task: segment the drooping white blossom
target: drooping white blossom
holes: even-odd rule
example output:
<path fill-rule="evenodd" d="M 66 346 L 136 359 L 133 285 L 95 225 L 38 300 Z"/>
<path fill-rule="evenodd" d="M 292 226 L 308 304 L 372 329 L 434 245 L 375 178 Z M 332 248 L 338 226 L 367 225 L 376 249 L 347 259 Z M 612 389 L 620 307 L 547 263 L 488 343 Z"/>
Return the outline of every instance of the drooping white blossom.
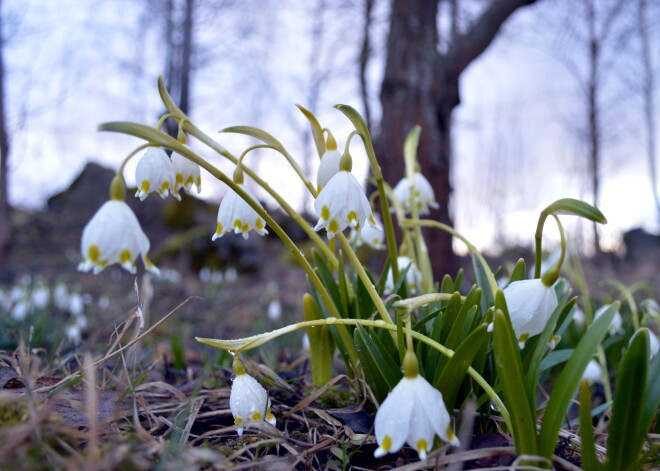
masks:
<path fill-rule="evenodd" d="M 336 175 L 340 170 L 340 161 L 342 156 L 340 152 L 336 150 L 327 150 L 321 158 L 317 172 L 317 185 L 319 189 L 321 189 L 326 186 L 330 179 Z"/>
<path fill-rule="evenodd" d="M 147 270 L 159 274 L 158 270 L 149 259 L 147 253 L 150 246 L 149 240 L 142 230 L 134 213 L 124 201 L 116 200 L 110 200 L 101 206 L 84 228 L 81 243 L 82 260 L 78 266 L 79 271 L 92 271 L 96 274 L 103 270 L 106 266 L 117 263 L 127 270 L 132 273 L 136 272 L 135 260 L 140 255 Z"/>
<path fill-rule="evenodd" d="M 422 275 L 412 259 L 406 256 L 400 256 L 396 258 L 400 274 L 407 270 L 406 275 L 406 281 L 405 281 L 409 294 L 413 294 L 417 293 L 422 282 Z M 389 269 L 384 287 L 385 292 L 392 293 L 395 287 L 395 285 L 391 268 Z"/>
<path fill-rule="evenodd" d="M 193 162 L 187 158 L 175 152 L 172 151 L 171 160 L 174 172 L 174 180 L 173 193 L 178 195 L 180 188 L 184 188 L 189 194 L 193 185 L 195 185 L 197 189 L 197 193 L 201 193 L 201 178 L 199 165 Z"/>
<path fill-rule="evenodd" d="M 237 234 L 242 234 L 246 240 L 249 236 L 248 231 L 252 229 L 260 235 L 265 235 L 269 233 L 265 228 L 265 222 L 253 208 L 235 192 L 231 189 L 228 189 L 219 207 L 217 219 L 217 225 L 216 230 L 212 238 L 214 240 L 233 230 Z M 258 206 L 262 208 L 262 206 L 248 187 L 243 184 L 238 185 L 255 201 Z"/>
<path fill-rule="evenodd" d="M 404 376 L 388 395 L 376 414 L 375 423 L 375 435 L 379 446 L 373 455 L 377 458 L 389 453 L 397 452 L 406 442 L 418 452 L 421 461 L 426 458 L 427 453 L 433 445 L 435 435 L 455 446 L 459 446 L 459 441 L 452 431 L 449 414 L 446 407 L 441 393 L 436 389 L 421 376 L 417 375 L 412 378 Z"/>
<path fill-rule="evenodd" d="M 597 361 L 592 359 L 587 365 L 582 375 L 582 378 L 588 381 L 589 384 L 600 383 L 602 382 L 602 369 L 600 365 Z"/>
<path fill-rule="evenodd" d="M 377 213 L 373 213 L 374 220 L 379 227 L 378 229 L 369 224 L 364 225 L 360 230 L 351 229 L 351 241 L 355 243 L 357 247 L 359 247 L 365 244 L 376 250 L 381 250 L 385 248 L 384 241 L 385 234 L 381 227 L 382 227 L 380 219 Z"/>
<path fill-rule="evenodd" d="M 368 201 L 357 179 L 349 171 L 339 171 L 327 184 L 321 191 L 313 204 L 319 218 L 314 230 L 326 229 L 328 239 L 334 238 L 336 234 L 341 232 L 348 227 L 358 230 L 368 223 L 372 227 L 380 229 L 374 218 Z"/>
<path fill-rule="evenodd" d="M 411 213 L 411 200 L 417 205 L 418 215 L 425 215 L 430 212 L 430 208 L 438 208 L 439 206 L 435 199 L 434 191 L 431 185 L 425 177 L 420 172 L 415 172 L 413 176 L 412 182 L 406 177 L 402 178 L 393 189 L 394 196 L 401 205 L 406 213 Z"/>
<path fill-rule="evenodd" d="M 180 196 L 175 189 L 175 181 L 174 168 L 172 162 L 165 151 L 161 148 L 157 147 L 149 147 L 138 162 L 136 169 L 136 174 L 135 178 L 138 189 L 135 195 L 142 201 L 152 192 L 157 192 L 162 198 L 166 198 L 171 190 L 174 197 L 180 200 Z"/>
<path fill-rule="evenodd" d="M 270 402 L 266 390 L 259 384 L 257 380 L 246 373 L 242 372 L 237 374 L 233 381 L 230 396 L 230 408 L 236 425 L 245 424 L 251 421 L 259 421 L 263 420 L 275 426 L 276 420 L 270 409 Z M 239 436 L 243 434 L 243 427 L 236 429 Z"/>
<path fill-rule="evenodd" d="M 503 292 L 513 328 L 521 348 L 523 348 L 527 338 L 537 335 L 543 331 L 547 323 L 558 304 L 554 289 L 545 285 L 540 278 L 512 282 Z"/>

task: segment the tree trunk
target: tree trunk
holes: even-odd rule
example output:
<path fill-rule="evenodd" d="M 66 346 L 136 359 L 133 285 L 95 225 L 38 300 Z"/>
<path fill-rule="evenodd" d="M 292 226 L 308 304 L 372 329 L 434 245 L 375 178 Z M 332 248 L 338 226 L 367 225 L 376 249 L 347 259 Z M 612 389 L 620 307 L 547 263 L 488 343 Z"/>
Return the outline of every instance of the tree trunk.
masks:
<path fill-rule="evenodd" d="M 0 266 L 4 265 L 9 254 L 11 242 L 11 208 L 9 204 L 8 193 L 8 176 L 9 138 L 6 125 L 5 102 L 5 81 L 4 58 L 4 51 L 5 45 L 3 39 L 2 16 L 0 13 L 0 122 Z M 2 1 L 0 0 L 0 12 L 2 9 Z"/>
<path fill-rule="evenodd" d="M 485 50 L 495 37 L 501 25 L 517 9 L 536 0 L 494 0 L 479 16 L 468 31 L 460 35 L 455 24 L 452 28 L 451 40 L 446 53 L 440 54 L 438 50 L 439 33 L 437 28 L 438 0 L 393 0 L 390 19 L 390 30 L 387 45 L 386 66 L 380 96 L 382 111 L 381 130 L 374 143 L 386 181 L 394 186 L 404 175 L 403 144 L 407 133 L 416 123 L 422 127 L 418 152 L 418 157 L 422 172 L 433 186 L 440 208 L 431 213 L 430 218 L 452 225 L 452 215 L 450 209 L 452 191 L 451 172 L 451 130 L 453 109 L 460 103 L 459 90 L 459 79 L 465 68 Z M 426 235 L 433 270 L 436 277 L 456 271 L 457 260 L 452 248 L 452 236 L 434 229 Z"/>

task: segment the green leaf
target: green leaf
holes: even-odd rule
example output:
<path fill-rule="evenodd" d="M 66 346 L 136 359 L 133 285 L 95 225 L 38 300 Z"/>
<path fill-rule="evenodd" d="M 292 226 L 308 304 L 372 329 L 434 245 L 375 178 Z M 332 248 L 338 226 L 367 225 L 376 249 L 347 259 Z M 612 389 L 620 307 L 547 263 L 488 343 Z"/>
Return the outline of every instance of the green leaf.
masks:
<path fill-rule="evenodd" d="M 570 198 L 565 198 L 556 201 L 547 207 L 544 211 L 544 213 L 551 214 L 555 213 L 558 214 L 570 214 L 582 217 L 595 222 L 606 224 L 607 220 L 600 210 L 585 202 Z"/>
<path fill-rule="evenodd" d="M 380 392 L 385 391 L 385 395 L 377 399 L 382 400 L 390 390 L 396 386 L 401 378 L 402 374 L 399 366 L 393 360 L 391 356 L 392 349 L 386 349 L 375 334 L 372 329 L 367 330 L 359 324 L 355 330 L 355 337 L 359 339 L 359 345 L 358 354 L 366 370 L 365 374 L 369 375 L 370 373 L 382 378 L 385 387 L 379 387 Z M 371 381 L 368 385 L 372 386 Z"/>
<path fill-rule="evenodd" d="M 305 116 L 310 122 L 313 139 L 315 143 L 319 157 L 320 157 L 326 152 L 326 148 L 323 130 L 315 116 L 309 111 L 300 105 L 296 105 L 298 108 Z"/>
<path fill-rule="evenodd" d="M 576 390 L 587 364 L 591 360 L 596 349 L 607 333 L 611 322 L 620 305 L 618 301 L 610 306 L 587 330 L 576 347 L 573 354 L 563 370 L 554 387 L 545 412 L 539 438 L 539 455 L 550 459 L 554 451 L 559 431 L 565 414 Z"/>
<path fill-rule="evenodd" d="M 493 338 L 495 363 L 499 379 L 502 385 L 503 399 L 511 417 L 511 432 L 515 442 L 517 455 L 536 455 L 537 448 L 536 439 L 536 429 L 534 417 L 525 389 L 523 379 L 522 364 L 519 352 L 518 343 L 513 332 L 509 318 L 503 311 L 499 309 L 495 311 Z"/>
<path fill-rule="evenodd" d="M 642 328 L 635 333 L 631 340 L 630 345 L 621 362 L 613 403 L 611 420 L 608 427 L 607 454 L 606 468 L 611 471 L 620 471 L 638 469 L 637 462 L 645 436 L 641 421 L 646 398 L 647 375 L 649 354 L 648 329 Z"/>
<path fill-rule="evenodd" d="M 545 371 L 557 365 L 565 362 L 569 360 L 572 355 L 574 351 L 573 349 L 563 349 L 561 350 L 556 350 L 551 352 L 542 360 L 540 368 L 540 372 Z"/>
<path fill-rule="evenodd" d="M 265 143 L 275 148 L 280 152 L 285 153 L 285 150 L 281 143 L 274 137 L 268 133 L 258 128 L 253 127 L 249 126 L 233 126 L 222 129 L 218 132 L 225 133 L 236 133 L 250 136 L 256 138 Z"/>
<path fill-rule="evenodd" d="M 516 264 L 512 272 L 509 280 L 509 284 L 515 281 L 518 281 L 526 279 L 526 267 L 524 259 L 520 258 Z"/>
<path fill-rule="evenodd" d="M 445 403 L 450 410 L 453 408 L 461 384 L 467 373 L 468 368 L 479 351 L 483 343 L 488 337 L 487 326 L 483 324 L 473 331 L 460 345 L 437 378 L 434 382 L 434 386 L 442 392 Z"/>
<path fill-rule="evenodd" d="M 591 407 L 591 395 L 589 385 L 586 380 L 582 380 L 579 393 L 579 401 L 580 405 L 579 409 L 580 421 L 580 434 L 582 446 L 581 445 L 580 463 L 584 471 L 598 471 L 599 464 L 596 458 L 594 433 L 592 424 Z"/>
<path fill-rule="evenodd" d="M 643 430 L 648 430 L 655 415 L 660 407 L 660 352 L 658 352 L 650 362 L 648 372 L 646 389 L 647 393 L 645 406 L 642 416 L 641 425 Z M 654 335 L 651 331 L 648 335 Z"/>
<path fill-rule="evenodd" d="M 362 137 L 366 152 L 367 152 L 370 162 L 372 162 L 372 172 L 374 172 L 374 177 L 379 178 L 379 175 L 375 174 L 376 169 L 373 168 L 373 163 L 377 162 L 369 130 L 363 118 L 355 109 L 347 105 L 340 104 L 333 106 L 347 116 L 354 126 L 356 130 Z M 380 172 L 379 167 L 376 171 Z"/>
<path fill-rule="evenodd" d="M 494 293 L 492 292 L 487 273 L 491 271 L 488 267 L 484 267 L 479 257 L 478 257 L 471 253 L 471 258 L 474 271 L 474 274 L 477 286 L 482 290 L 481 305 L 482 312 L 486 312 L 488 308 L 492 306 L 494 302 Z"/>

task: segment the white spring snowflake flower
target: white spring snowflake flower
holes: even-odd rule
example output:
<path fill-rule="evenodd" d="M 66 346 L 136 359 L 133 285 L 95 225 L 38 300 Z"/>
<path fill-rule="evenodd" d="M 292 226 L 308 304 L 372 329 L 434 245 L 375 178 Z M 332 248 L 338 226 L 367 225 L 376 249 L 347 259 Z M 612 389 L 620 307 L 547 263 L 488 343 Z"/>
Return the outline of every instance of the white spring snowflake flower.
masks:
<path fill-rule="evenodd" d="M 451 427 L 450 418 L 441 393 L 421 376 L 416 375 L 411 378 L 404 376 L 388 395 L 377 412 L 375 420 L 375 435 L 379 446 L 374 453 L 375 458 L 381 457 L 388 453 L 395 453 L 406 443 L 416 449 L 421 460 L 425 459 L 427 453 L 433 445 L 435 435 L 455 446 L 460 444 Z"/>
<path fill-rule="evenodd" d="M 369 224 L 365 225 L 359 230 L 351 229 L 351 241 L 355 243 L 357 247 L 359 247 L 365 244 L 376 250 L 381 250 L 385 249 L 384 240 L 384 230 L 380 229 L 381 225 L 380 219 L 377 213 L 373 213 L 374 220 L 379 227 L 378 229 Z"/>
<path fill-rule="evenodd" d="M 136 273 L 135 259 L 141 255 L 146 269 L 155 274 L 160 274 L 158 270 L 149 259 L 147 253 L 150 246 L 149 240 L 142 230 L 134 213 L 124 201 L 116 200 L 110 200 L 101 206 L 84 228 L 81 243 L 81 250 L 83 259 L 78 266 L 79 271 L 92 271 L 96 274 L 102 271 L 106 266 L 117 263 L 127 270 L 132 273 Z"/>
<path fill-rule="evenodd" d="M 265 222 L 253 208 L 235 192 L 229 188 L 219 206 L 216 231 L 211 239 L 214 240 L 233 230 L 235 234 L 242 234 L 246 240 L 249 236 L 249 230 L 253 229 L 262 236 L 269 233 L 265 228 Z M 256 203 L 259 207 L 263 208 L 249 188 L 243 184 L 238 184 Z"/>
<path fill-rule="evenodd" d="M 178 194 L 180 188 L 184 188 L 189 194 L 193 185 L 195 185 L 197 189 L 197 193 L 201 193 L 201 178 L 199 165 L 193 162 L 187 158 L 175 152 L 172 152 L 171 159 L 174 172 L 174 183 L 173 190 L 174 194 Z"/>
<path fill-rule="evenodd" d="M 270 409 L 270 402 L 266 390 L 261 386 L 257 380 L 246 373 L 237 372 L 236 376 L 233 381 L 230 396 L 230 408 L 236 425 L 245 424 L 250 421 L 261 421 L 263 420 L 275 426 L 276 420 Z M 243 427 L 237 429 L 238 436 L 241 436 L 243 432 Z"/>
<path fill-rule="evenodd" d="M 321 158 L 317 172 L 317 185 L 319 189 L 321 189 L 326 186 L 330 179 L 336 175 L 340 170 L 340 162 L 342 155 L 338 150 L 329 150 L 325 152 Z"/>
<path fill-rule="evenodd" d="M 600 383 L 602 382 L 602 369 L 600 365 L 597 361 L 592 359 L 587 365 L 582 375 L 582 379 L 586 379 L 589 384 Z"/>
<path fill-rule="evenodd" d="M 617 311 L 614 316 L 608 329 L 609 335 L 616 335 L 614 334 L 624 333 L 623 324 L 623 319 L 619 311 Z M 594 313 L 594 321 L 604 314 L 610 306 L 609 304 L 601 307 Z"/>
<path fill-rule="evenodd" d="M 136 167 L 136 176 L 135 178 L 138 189 L 135 195 L 142 201 L 152 192 L 157 192 L 162 198 L 166 198 L 171 190 L 174 197 L 180 200 L 180 196 L 175 189 L 175 183 L 174 168 L 172 162 L 165 151 L 161 148 L 157 147 L 149 147 L 139 161 Z"/>
<path fill-rule="evenodd" d="M 514 331 L 519 342 L 519 347 L 523 348 L 528 338 L 540 334 L 544 329 L 547 323 L 558 304 L 554 289 L 545 285 L 540 278 L 512 282 L 503 292 Z"/>
<path fill-rule="evenodd" d="M 267 310 L 267 314 L 268 318 L 272 321 L 277 321 L 281 318 L 282 312 L 281 302 L 277 299 L 272 299 L 268 305 Z"/>
<path fill-rule="evenodd" d="M 347 226 L 359 230 L 367 223 L 376 229 L 380 229 L 374 218 L 368 201 L 357 179 L 349 171 L 339 171 L 327 184 L 321 191 L 314 203 L 315 210 L 319 216 L 318 222 L 314 228 L 314 232 L 326 227 L 328 240 L 334 238 L 336 234 L 342 232 Z"/>
<path fill-rule="evenodd" d="M 410 295 L 417 293 L 422 281 L 421 273 L 411 258 L 406 256 L 400 256 L 396 258 L 400 273 L 402 273 L 407 269 L 405 282 Z M 385 293 L 392 293 L 394 289 L 395 285 L 391 268 L 390 268 L 388 272 L 384 288 Z"/>
<path fill-rule="evenodd" d="M 411 183 L 407 176 L 400 180 L 394 188 L 393 191 L 394 196 L 404 209 L 406 213 L 411 213 L 411 192 L 420 215 L 425 215 L 429 213 L 431 208 L 438 208 L 439 204 L 435 200 L 434 190 L 426 178 L 420 172 L 415 172 Z"/>

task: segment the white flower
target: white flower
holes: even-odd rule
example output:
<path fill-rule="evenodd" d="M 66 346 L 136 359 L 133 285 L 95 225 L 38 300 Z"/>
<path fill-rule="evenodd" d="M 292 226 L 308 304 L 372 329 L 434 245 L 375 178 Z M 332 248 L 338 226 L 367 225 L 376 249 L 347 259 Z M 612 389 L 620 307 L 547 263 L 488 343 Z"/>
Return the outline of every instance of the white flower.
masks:
<path fill-rule="evenodd" d="M 50 298 L 50 290 L 44 285 L 40 284 L 32 290 L 32 301 L 35 307 L 41 310 L 45 309 L 48 305 Z"/>
<path fill-rule="evenodd" d="M 409 179 L 405 177 L 399 181 L 393 190 L 394 197 L 403 207 L 407 213 L 411 213 L 411 191 L 415 201 L 420 215 L 427 215 L 430 211 L 429 207 L 434 208 L 438 208 L 439 206 L 435 199 L 433 188 L 426 178 L 420 172 L 415 172 L 413 178 L 412 184 Z"/>
<path fill-rule="evenodd" d="M 325 187 L 331 178 L 337 174 L 340 170 L 340 161 L 342 156 L 340 152 L 336 150 L 327 150 L 321 158 L 317 172 L 317 185 L 319 189 Z"/>
<path fill-rule="evenodd" d="M 81 243 L 82 261 L 77 268 L 82 271 L 93 270 L 96 275 L 107 266 L 117 262 L 133 274 L 136 270 L 135 260 L 140 254 L 147 270 L 159 274 L 158 270 L 149 259 L 147 253 L 150 246 L 149 240 L 142 230 L 134 213 L 124 201 L 110 200 L 99 209 L 84 228 Z"/>
<path fill-rule="evenodd" d="M 22 321 L 26 318 L 28 313 L 32 308 L 32 307 L 28 300 L 21 300 L 15 304 L 11 312 L 11 318 L 17 321 Z"/>
<path fill-rule="evenodd" d="M 339 171 L 321 191 L 313 204 L 320 219 L 314 228 L 315 232 L 326 227 L 328 239 L 332 239 L 336 234 L 341 232 L 348 226 L 359 231 L 367 222 L 375 228 L 380 229 L 374 218 L 368 201 L 358 181 L 349 171 Z"/>
<path fill-rule="evenodd" d="M 270 302 L 267 308 L 267 314 L 268 318 L 272 321 L 276 321 L 281 318 L 282 310 L 280 301 L 278 299 L 274 299 L 270 301 Z"/>
<path fill-rule="evenodd" d="M 421 460 L 425 460 L 427 452 L 432 447 L 435 435 L 455 446 L 459 446 L 459 441 L 451 429 L 450 417 L 443 400 L 442 394 L 422 377 L 418 375 L 412 378 L 404 377 L 391 391 L 377 412 L 375 420 L 375 434 L 379 446 L 374 453 L 375 458 L 381 457 L 388 453 L 395 453 L 403 446 L 404 442 L 416 449 Z"/>
<path fill-rule="evenodd" d="M 614 316 L 608 329 L 610 335 L 614 335 L 618 333 L 624 333 L 623 324 L 623 320 L 621 315 L 619 311 L 617 311 Z M 610 305 L 604 305 L 597 310 L 594 314 L 594 321 L 601 316 L 609 309 Z"/>
<path fill-rule="evenodd" d="M 589 384 L 598 383 L 602 383 L 602 369 L 600 365 L 597 361 L 592 359 L 588 364 L 583 373 L 582 378 L 588 381 Z"/>
<path fill-rule="evenodd" d="M 259 421 L 264 420 L 275 426 L 276 420 L 270 409 L 270 401 L 264 388 L 252 377 L 245 373 L 241 374 L 237 374 L 233 381 L 230 396 L 230 408 L 236 424 L 243 424 L 250 421 Z M 241 436 L 243 432 L 243 427 L 237 429 L 238 436 Z"/>
<path fill-rule="evenodd" d="M 369 224 L 367 224 L 357 231 L 353 229 L 351 232 L 351 241 L 355 243 L 358 248 L 366 243 L 366 244 L 374 249 L 381 250 L 385 248 L 384 241 L 384 232 L 381 228 L 377 229 Z M 377 213 L 373 213 L 374 220 L 378 226 L 381 226 L 380 218 Z"/>
<path fill-rule="evenodd" d="M 578 324 L 580 325 L 584 325 L 586 321 L 584 312 L 581 308 L 577 307 L 575 307 L 575 312 L 573 317 L 573 321 Z"/>
<path fill-rule="evenodd" d="M 406 277 L 406 285 L 410 295 L 417 292 L 418 288 L 422 281 L 422 276 L 412 259 L 406 256 L 397 257 L 397 263 L 400 273 L 403 273 L 407 268 Z M 395 285 L 391 268 L 389 269 L 384 287 L 385 292 L 392 293 L 394 289 Z"/>
<path fill-rule="evenodd" d="M 75 293 L 70 296 L 69 300 L 69 304 L 68 311 L 74 315 L 82 315 L 84 310 L 84 301 L 82 295 Z"/>
<path fill-rule="evenodd" d="M 171 190 L 174 197 L 180 200 L 180 197 L 175 189 L 175 185 L 174 169 L 171 161 L 167 154 L 162 148 L 154 147 L 149 147 L 139 161 L 136 168 L 136 183 L 138 190 L 135 195 L 143 201 L 147 197 L 149 193 L 156 191 L 162 198 L 166 198 Z"/>
<path fill-rule="evenodd" d="M 172 152 L 171 159 L 174 172 L 174 180 L 173 193 L 178 194 L 180 188 L 184 188 L 189 193 L 194 183 L 197 189 L 197 193 L 201 193 L 201 184 L 200 167 L 198 165 L 187 158 L 175 152 Z"/>
<path fill-rule="evenodd" d="M 508 287 L 503 290 L 513 329 L 519 342 L 520 348 L 523 348 L 527 339 L 542 332 L 558 304 L 554 289 L 544 285 L 541 279 L 530 279 L 512 282 Z"/>
<path fill-rule="evenodd" d="M 219 207 L 217 219 L 217 229 L 211 240 L 215 240 L 233 229 L 235 234 L 242 234 L 245 239 L 248 239 L 250 229 L 254 229 L 259 235 L 265 235 L 269 232 L 265 229 L 265 222 L 252 207 L 235 192 L 229 188 Z M 262 207 L 248 187 L 243 184 L 238 184 L 256 203 L 260 207 Z"/>

